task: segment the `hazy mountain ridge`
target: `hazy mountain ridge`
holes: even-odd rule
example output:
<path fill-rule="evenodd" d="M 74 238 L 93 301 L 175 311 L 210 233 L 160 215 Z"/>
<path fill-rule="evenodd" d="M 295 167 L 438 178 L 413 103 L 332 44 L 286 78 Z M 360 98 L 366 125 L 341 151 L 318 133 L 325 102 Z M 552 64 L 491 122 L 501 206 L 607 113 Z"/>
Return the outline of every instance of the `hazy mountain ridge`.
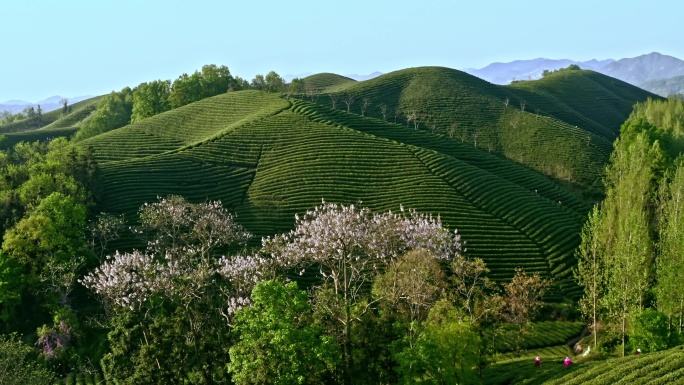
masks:
<path fill-rule="evenodd" d="M 69 105 L 73 104 L 92 97 L 93 96 L 80 96 L 71 98 L 67 98 L 56 95 L 51 97 L 44 99 L 34 103 L 20 100 L 11 100 L 0 102 L 0 111 L 8 111 L 14 114 L 21 112 L 28 107 L 32 107 L 36 108 L 39 104 L 43 113 L 52 111 L 61 108 L 60 100 L 67 99 Z"/>
<path fill-rule="evenodd" d="M 654 52 L 649 54 L 643 55 L 633 58 L 625 58 L 606 65 L 598 71 L 612 77 L 622 80 L 631 84 L 638 85 L 648 81 L 663 79 L 679 76 L 684 76 L 684 61 L 674 57 Z"/>
<path fill-rule="evenodd" d="M 684 76 L 677 76 L 672 78 L 653 80 L 651 80 L 641 84 L 640 86 L 641 88 L 659 95 L 665 97 L 676 94 L 684 95 Z"/>
<path fill-rule="evenodd" d="M 578 65 L 583 69 L 597 70 L 607 64 L 613 62 L 613 59 L 600 60 L 592 59 L 592 60 L 580 62 L 567 59 L 554 59 L 538 58 L 530 60 L 518 60 L 507 63 L 496 62 L 480 69 L 464 69 L 463 71 L 493 83 L 498 84 L 507 84 L 514 80 L 533 80 L 541 78 L 544 70 L 554 70 L 567 67 L 572 64 Z"/>
<path fill-rule="evenodd" d="M 541 78 L 544 70 L 554 70 L 575 64 L 584 69 L 592 70 L 626 82 L 638 86 L 648 81 L 665 79 L 684 75 L 684 61 L 674 57 L 653 52 L 632 58 L 598 60 L 594 59 L 582 62 L 565 59 L 556 60 L 543 58 L 528 60 L 518 60 L 507 63 L 493 63 L 480 69 L 465 69 L 464 71 L 496 84 L 507 84 L 514 80 L 535 80 Z"/>

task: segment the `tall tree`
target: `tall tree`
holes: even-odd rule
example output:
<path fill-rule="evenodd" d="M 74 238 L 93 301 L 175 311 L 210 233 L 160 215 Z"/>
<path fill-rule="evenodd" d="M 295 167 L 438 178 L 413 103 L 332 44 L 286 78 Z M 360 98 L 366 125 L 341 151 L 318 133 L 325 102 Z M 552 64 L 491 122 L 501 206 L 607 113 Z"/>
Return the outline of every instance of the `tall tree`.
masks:
<path fill-rule="evenodd" d="M 265 77 L 265 87 L 268 92 L 282 92 L 285 83 L 283 78 L 278 74 L 274 71 L 270 71 Z"/>
<path fill-rule="evenodd" d="M 681 273 L 684 269 L 684 158 L 680 157 L 675 163 L 676 167 L 673 175 L 669 178 L 665 178 L 660 192 L 658 230 L 660 238 L 659 247 L 659 254 L 656 261 L 656 270 L 657 282 L 655 290 L 658 309 L 668 316 L 670 325 L 676 320 L 678 333 L 682 333 L 684 313 L 684 291 L 682 287 Z"/>
<path fill-rule="evenodd" d="M 578 261 L 578 265 L 575 271 L 575 276 L 579 285 L 584 288 L 584 294 L 579 303 L 582 314 L 586 317 L 591 320 L 592 331 L 594 338 L 594 348 L 598 347 L 598 326 L 600 313 L 602 308 L 601 301 L 605 291 L 605 265 L 601 231 L 602 231 L 601 214 L 597 206 L 595 206 L 582 230 L 582 242 L 576 254 Z"/>
<path fill-rule="evenodd" d="M 520 268 L 516 268 L 514 277 L 510 282 L 504 285 L 505 317 L 508 321 L 516 325 L 518 329 L 516 341 L 516 355 L 520 353 L 522 338 L 526 331 L 528 323 L 534 319 L 543 304 L 543 297 L 550 284 L 548 280 L 543 279 L 537 274 L 529 275 Z"/>
<path fill-rule="evenodd" d="M 646 132 L 642 132 L 633 137 L 622 137 L 617 140 L 606 175 L 607 196 L 602 208 L 603 224 L 601 233 L 606 261 L 606 293 L 602 301 L 608 312 L 610 319 L 618 323 L 622 337 L 622 354 L 625 355 L 625 345 L 629 322 L 642 308 L 645 295 L 652 277 L 653 247 L 650 235 L 649 216 L 648 210 L 651 203 L 655 161 L 661 156 L 658 141 L 651 145 Z"/>
<path fill-rule="evenodd" d="M 202 88 L 202 81 L 201 76 L 197 71 L 191 75 L 183 74 L 173 82 L 172 88 L 169 97 L 169 101 L 171 108 L 177 108 L 202 99 L 203 95 Z"/>
<path fill-rule="evenodd" d="M 133 123 L 158 114 L 167 111 L 171 108 L 169 101 L 170 90 L 171 84 L 169 80 L 158 80 L 148 83 L 142 83 L 133 90 L 133 105 L 131 121 Z"/>
<path fill-rule="evenodd" d="M 202 94 L 203 98 L 214 96 L 228 92 L 229 88 L 235 83 L 235 81 L 227 66 L 216 66 L 214 63 L 209 65 L 203 65 L 201 72 Z"/>

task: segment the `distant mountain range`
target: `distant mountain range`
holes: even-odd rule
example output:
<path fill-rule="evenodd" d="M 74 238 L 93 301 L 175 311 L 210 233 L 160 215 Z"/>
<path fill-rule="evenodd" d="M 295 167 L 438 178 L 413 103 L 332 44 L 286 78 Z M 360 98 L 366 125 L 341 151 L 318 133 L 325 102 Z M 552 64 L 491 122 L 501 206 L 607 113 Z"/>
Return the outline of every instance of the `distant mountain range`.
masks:
<path fill-rule="evenodd" d="M 632 58 L 580 61 L 565 59 L 557 60 L 541 58 L 529 60 L 518 60 L 507 63 L 493 63 L 481 69 L 465 69 L 466 72 L 495 84 L 507 84 L 514 80 L 533 80 L 541 78 L 544 70 L 554 70 L 575 64 L 584 69 L 592 70 L 624 81 L 665 97 L 670 93 L 682 93 L 682 87 L 676 92 L 670 92 L 678 86 L 667 88 L 663 82 L 653 82 L 676 77 L 684 76 L 684 61 L 674 57 L 654 52 Z M 682 84 L 682 79 L 665 82 L 669 84 Z"/>
<path fill-rule="evenodd" d="M 43 113 L 44 113 L 61 108 L 61 100 L 66 99 L 70 105 L 92 97 L 93 96 L 80 96 L 71 98 L 67 98 L 56 95 L 33 103 L 31 102 L 19 100 L 11 100 L 0 102 L 0 112 L 4 111 L 8 111 L 14 114 L 20 112 L 29 107 L 37 108 L 39 104 Z"/>
<path fill-rule="evenodd" d="M 603 60 L 593 60 L 581 62 L 565 59 L 558 60 L 542 58 L 529 60 L 518 60 L 507 63 L 493 63 L 481 69 L 464 69 L 465 72 L 496 84 L 507 84 L 515 80 L 533 80 L 541 78 L 544 70 L 554 71 L 561 68 L 565 68 L 572 64 L 578 65 L 584 69 L 590 69 L 599 72 L 598 69 L 615 61 L 611 59 Z"/>

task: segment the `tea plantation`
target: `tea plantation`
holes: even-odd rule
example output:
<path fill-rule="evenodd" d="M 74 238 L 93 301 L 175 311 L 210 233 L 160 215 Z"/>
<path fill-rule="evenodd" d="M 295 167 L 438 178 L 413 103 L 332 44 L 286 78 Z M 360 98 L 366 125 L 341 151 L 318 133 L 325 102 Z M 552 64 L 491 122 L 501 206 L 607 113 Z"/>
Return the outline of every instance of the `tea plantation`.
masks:
<path fill-rule="evenodd" d="M 658 352 L 601 361 L 578 362 L 567 368 L 563 365 L 564 354 L 553 355 L 542 355 L 542 365 L 538 368 L 534 367 L 534 356 L 502 362 L 492 366 L 487 373 L 485 384 L 522 384 L 575 385 L 584 384 L 589 385 L 614 384 L 684 384 L 684 347 L 680 347 Z"/>

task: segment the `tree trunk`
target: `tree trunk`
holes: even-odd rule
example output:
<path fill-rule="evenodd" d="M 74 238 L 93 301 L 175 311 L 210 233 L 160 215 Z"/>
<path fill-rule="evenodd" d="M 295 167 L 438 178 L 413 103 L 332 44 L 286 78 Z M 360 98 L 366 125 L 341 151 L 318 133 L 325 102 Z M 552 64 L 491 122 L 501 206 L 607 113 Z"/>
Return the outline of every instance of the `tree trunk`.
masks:
<path fill-rule="evenodd" d="M 626 325 L 626 316 L 627 315 L 623 314 L 622 321 L 622 357 L 625 357 L 625 343 Z"/>

